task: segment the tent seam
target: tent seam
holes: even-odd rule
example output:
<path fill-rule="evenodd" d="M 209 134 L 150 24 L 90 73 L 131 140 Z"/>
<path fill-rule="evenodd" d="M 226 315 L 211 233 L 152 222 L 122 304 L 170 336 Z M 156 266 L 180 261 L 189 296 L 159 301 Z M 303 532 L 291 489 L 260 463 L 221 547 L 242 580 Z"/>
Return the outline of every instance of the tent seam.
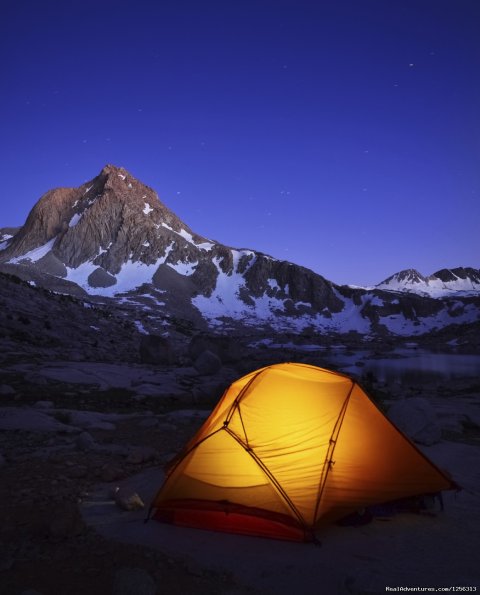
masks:
<path fill-rule="evenodd" d="M 334 463 L 333 456 L 343 422 L 351 395 L 355 386 L 355 382 L 353 380 L 350 389 L 341 408 L 339 415 L 336 421 L 331 434 L 323 467 L 319 485 L 319 491 L 315 507 L 313 519 L 313 524 L 317 523 L 317 518 L 329 473 Z"/>
<path fill-rule="evenodd" d="M 273 474 L 258 456 L 251 447 L 243 443 L 241 439 L 231 430 L 226 425 L 224 428 L 231 436 L 234 440 L 238 442 L 253 459 L 262 470 L 275 487 L 280 495 L 295 515 L 305 531 L 307 532 L 308 526 L 303 517 L 277 480 Z"/>

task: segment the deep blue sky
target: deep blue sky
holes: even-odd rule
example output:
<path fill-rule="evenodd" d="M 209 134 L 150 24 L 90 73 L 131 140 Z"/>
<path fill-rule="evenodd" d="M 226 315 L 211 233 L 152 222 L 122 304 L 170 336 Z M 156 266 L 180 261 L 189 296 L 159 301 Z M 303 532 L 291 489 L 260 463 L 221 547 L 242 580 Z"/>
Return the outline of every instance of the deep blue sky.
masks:
<path fill-rule="evenodd" d="M 106 162 L 120 165 L 158 191 L 161 199 L 198 233 L 234 246 L 253 248 L 309 267 L 337 283 L 374 284 L 400 269 L 412 267 L 427 275 L 443 267 L 480 266 L 480 2 L 476 0 L 231 0 L 216 1 L 2 0 L 0 14 L 0 56 L 2 77 L 0 99 L 1 226 L 22 224 L 34 203 L 48 189 L 58 186 L 77 186 L 96 175 Z"/>

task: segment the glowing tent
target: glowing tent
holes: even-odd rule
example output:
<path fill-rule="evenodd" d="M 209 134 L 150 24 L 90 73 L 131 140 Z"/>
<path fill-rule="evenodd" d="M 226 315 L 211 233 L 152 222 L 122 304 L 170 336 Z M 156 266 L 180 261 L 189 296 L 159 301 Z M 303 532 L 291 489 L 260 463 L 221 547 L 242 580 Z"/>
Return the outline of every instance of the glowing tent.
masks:
<path fill-rule="evenodd" d="M 214 410 L 171 467 L 164 484 L 152 503 L 153 519 L 180 525 L 293 540 L 311 540 L 315 530 L 323 523 L 339 519 L 361 507 L 457 487 L 454 483 L 431 462 L 383 415 L 354 380 L 342 374 L 303 364 L 285 363 L 260 369 L 234 382 L 226 391 Z"/>

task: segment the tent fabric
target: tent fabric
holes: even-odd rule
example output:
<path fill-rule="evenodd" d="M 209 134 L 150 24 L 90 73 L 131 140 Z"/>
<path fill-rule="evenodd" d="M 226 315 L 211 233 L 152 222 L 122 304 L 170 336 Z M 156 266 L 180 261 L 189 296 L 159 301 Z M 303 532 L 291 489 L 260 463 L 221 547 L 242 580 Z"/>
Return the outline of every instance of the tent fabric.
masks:
<path fill-rule="evenodd" d="M 456 488 L 455 483 L 425 457 L 381 412 L 357 383 L 346 375 L 305 364 L 285 363 L 262 368 L 235 381 L 226 391 L 209 417 L 177 458 L 152 504 L 153 519 L 182 525 L 285 539 L 308 541 L 323 523 L 335 521 L 365 506 L 387 502 L 406 497 Z"/>

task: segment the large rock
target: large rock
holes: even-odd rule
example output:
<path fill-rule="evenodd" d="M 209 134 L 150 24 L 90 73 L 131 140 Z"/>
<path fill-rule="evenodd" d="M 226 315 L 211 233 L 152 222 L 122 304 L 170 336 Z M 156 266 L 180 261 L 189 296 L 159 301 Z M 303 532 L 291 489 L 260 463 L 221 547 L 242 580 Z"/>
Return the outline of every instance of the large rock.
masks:
<path fill-rule="evenodd" d="M 66 266 L 51 252 L 47 253 L 47 254 L 37 261 L 36 265 L 38 269 L 45 273 L 58 277 L 66 277 L 68 273 Z"/>
<path fill-rule="evenodd" d="M 411 439 L 420 444 L 431 445 L 437 442 L 441 439 L 441 431 L 436 419 L 436 414 L 432 406 L 426 399 L 416 397 L 398 401 L 392 405 L 388 411 L 388 417 L 395 425 Z"/>
<path fill-rule="evenodd" d="M 140 358 L 142 363 L 151 364 L 169 365 L 173 363 L 174 357 L 173 350 L 170 342 L 167 338 L 151 334 L 153 335 L 143 335 L 140 344 Z"/>
<path fill-rule="evenodd" d="M 200 355 L 194 362 L 194 367 L 200 375 L 210 375 L 214 374 L 219 371 L 222 366 L 222 363 L 219 357 L 210 351 L 207 350 Z"/>
<path fill-rule="evenodd" d="M 145 508 L 145 504 L 140 497 L 137 492 L 134 492 L 125 487 L 123 488 L 117 488 L 114 492 L 114 499 L 117 506 L 123 510 L 130 511 L 141 510 Z"/>
<path fill-rule="evenodd" d="M 238 361 L 242 356 L 242 351 L 240 343 L 235 337 L 211 335 L 204 333 L 198 333 L 192 337 L 188 347 L 188 356 L 194 361 L 207 350 L 213 353 L 224 363 L 228 363 Z"/>
<path fill-rule="evenodd" d="M 101 267 L 98 267 L 89 275 L 88 280 L 89 285 L 96 288 L 99 287 L 104 288 L 112 286 L 116 284 L 117 282 L 116 278 Z"/>
<path fill-rule="evenodd" d="M 115 481 L 124 477 L 125 473 L 122 467 L 115 463 L 109 462 L 102 466 L 101 470 L 99 472 L 101 479 L 106 482 L 111 482 Z"/>
<path fill-rule="evenodd" d="M 126 462 L 130 464 L 140 464 L 148 462 L 154 460 L 158 455 L 157 451 L 151 447 L 145 446 L 137 446 L 132 449 L 126 458 Z"/>
<path fill-rule="evenodd" d="M 96 446 L 95 440 L 90 433 L 86 432 L 82 432 L 77 438 L 75 443 L 77 448 L 83 451 L 88 451 L 93 450 Z"/>

